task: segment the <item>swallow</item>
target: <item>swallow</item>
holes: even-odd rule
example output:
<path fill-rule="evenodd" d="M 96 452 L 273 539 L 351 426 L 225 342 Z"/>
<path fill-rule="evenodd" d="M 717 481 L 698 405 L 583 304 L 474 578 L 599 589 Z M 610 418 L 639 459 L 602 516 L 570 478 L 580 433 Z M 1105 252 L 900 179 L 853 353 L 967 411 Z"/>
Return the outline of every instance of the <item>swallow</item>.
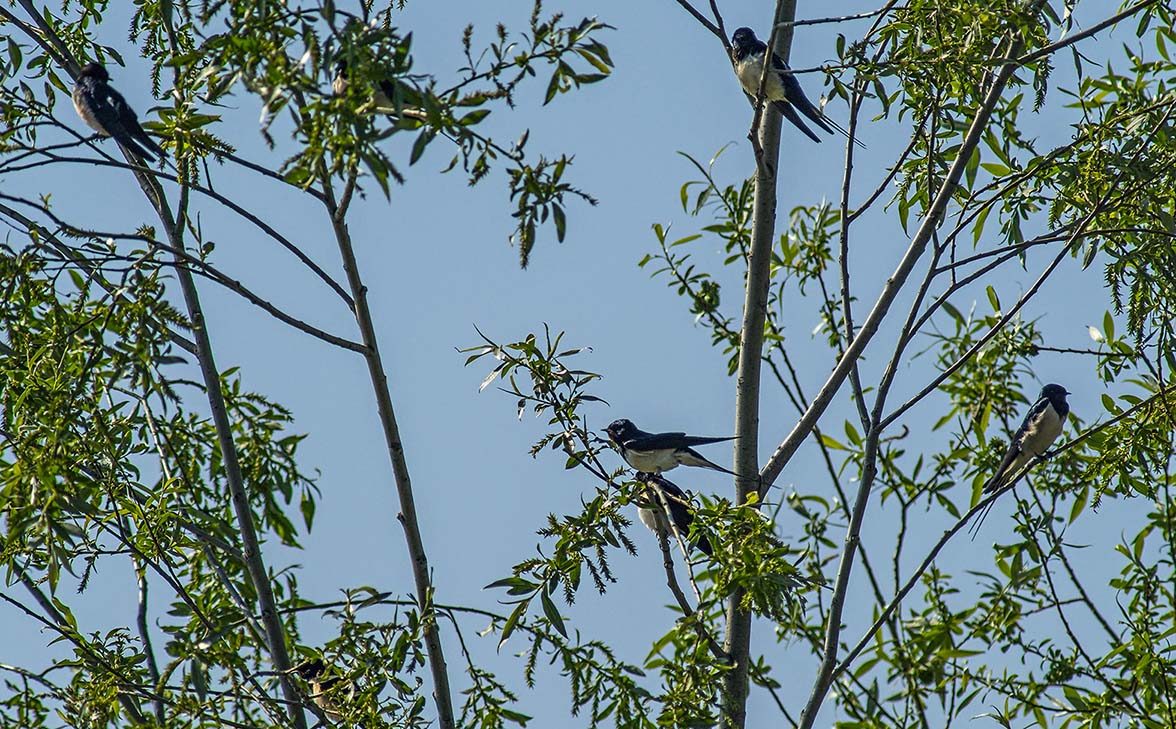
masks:
<path fill-rule="evenodd" d="M 1033 405 L 1011 440 L 1002 461 L 993 475 L 984 485 L 983 493 L 990 494 L 1001 489 L 1026 466 L 1043 456 L 1061 433 L 1070 408 L 1065 397 L 1070 394 L 1062 385 L 1048 384 L 1042 388 L 1038 399 Z M 987 515 L 987 508 L 976 522 L 976 531 Z"/>
<path fill-rule="evenodd" d="M 664 533 L 672 535 L 666 517 L 666 507 L 675 531 L 706 555 L 713 556 L 712 547 L 704 534 L 690 535 L 690 528 L 695 516 L 687 495 L 674 483 L 657 474 L 647 473 L 639 473 L 637 479 L 646 485 L 645 491 L 638 502 L 638 514 L 642 523 L 659 536 Z"/>
<path fill-rule="evenodd" d="M 397 93 L 394 84 L 386 79 L 381 79 L 372 90 L 372 101 L 377 108 L 384 109 L 396 109 L 393 99 Z M 335 95 L 340 96 L 345 94 L 350 85 L 349 72 L 349 67 L 346 59 L 340 58 L 335 65 L 335 75 L 332 82 L 332 88 Z"/>
<path fill-rule="evenodd" d="M 140 126 L 137 116 L 120 93 L 109 85 L 110 76 L 103 65 L 96 63 L 87 63 L 79 72 L 72 93 L 74 107 L 81 119 L 90 127 L 103 136 L 113 137 L 119 144 L 137 156 L 149 161 L 154 161 L 156 156 L 165 157 L 164 151 Z"/>
<path fill-rule="evenodd" d="M 763 95 L 793 125 L 815 142 L 819 143 L 823 140 L 808 127 L 798 114 L 798 110 L 814 124 L 829 134 L 839 133 L 849 139 L 847 131 L 828 118 L 807 98 L 795 76 L 785 62 L 774 51 L 771 55 L 772 69 L 764 83 Z M 734 69 L 743 89 L 752 99 L 757 99 L 758 95 L 765 57 L 768 51 L 766 44 L 757 38 L 753 30 L 747 27 L 740 27 L 732 35 L 732 58 Z"/>
<path fill-rule="evenodd" d="M 650 433 L 640 430 L 628 419 L 618 419 L 604 429 L 612 443 L 616 445 L 625 461 L 638 472 L 651 473 L 656 475 L 682 465 L 706 468 L 733 475 L 733 472 L 711 462 L 694 450 L 692 446 L 702 445 L 733 440 L 733 437 L 709 437 L 689 436 L 682 432 Z"/>
<path fill-rule="evenodd" d="M 290 669 L 309 685 L 308 695 L 330 721 L 337 723 L 342 722 L 342 714 L 338 703 L 350 701 L 354 696 L 354 686 L 351 682 L 329 672 L 321 658 L 316 658 L 304 662 Z"/>

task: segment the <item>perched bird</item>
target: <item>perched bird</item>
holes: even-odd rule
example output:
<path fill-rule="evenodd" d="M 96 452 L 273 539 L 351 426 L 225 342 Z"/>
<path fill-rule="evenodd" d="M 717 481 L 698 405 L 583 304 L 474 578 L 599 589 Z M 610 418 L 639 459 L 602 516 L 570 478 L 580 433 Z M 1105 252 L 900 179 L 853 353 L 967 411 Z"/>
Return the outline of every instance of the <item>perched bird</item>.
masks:
<path fill-rule="evenodd" d="M 1070 394 L 1062 385 L 1048 384 L 1042 388 L 1038 401 L 1033 404 L 1021 425 L 1011 439 L 1005 455 L 996 471 L 983 488 L 984 493 L 992 493 L 1007 485 L 1008 480 L 1033 461 L 1043 456 L 1060 434 L 1070 408 L 1065 397 Z M 986 509 L 975 524 L 977 531 L 987 514 Z"/>
<path fill-rule="evenodd" d="M 797 110 L 824 131 L 830 134 L 837 132 L 848 138 L 848 132 L 828 118 L 805 95 L 799 83 L 785 62 L 774 51 L 771 55 L 772 68 L 764 82 L 763 92 L 766 100 L 770 102 L 796 127 L 812 140 L 819 143 L 823 140 L 813 132 L 798 115 Z M 732 37 L 732 58 L 736 74 L 744 91 L 754 99 L 758 97 L 764 61 L 768 51 L 766 44 L 757 38 L 753 30 L 746 27 L 736 29 Z"/>
<path fill-rule="evenodd" d="M 656 534 L 666 533 L 672 535 L 666 516 L 666 507 L 675 530 L 685 539 L 692 542 L 701 551 L 708 556 L 713 556 L 712 547 L 704 534 L 697 534 L 690 538 L 690 527 L 695 517 L 687 496 L 677 485 L 659 475 L 650 473 L 638 473 L 638 480 L 647 485 L 645 491 L 638 503 L 638 514 L 641 522 Z"/>
<path fill-rule="evenodd" d="M 372 101 L 377 108 L 388 110 L 395 108 L 394 98 L 395 94 L 395 85 L 387 79 L 381 79 L 372 91 Z M 335 74 L 332 84 L 332 88 L 335 94 L 339 96 L 343 95 L 350 86 L 349 67 L 346 59 L 340 58 L 335 65 Z"/>
<path fill-rule="evenodd" d="M 101 135 L 112 137 L 122 146 L 136 155 L 149 161 L 154 161 L 155 156 L 164 157 L 165 153 L 159 146 L 142 128 L 135 113 L 121 94 L 109 85 L 110 76 L 103 65 L 96 63 L 88 63 L 80 71 L 73 89 L 72 98 L 75 109 L 84 122 Z"/>
<path fill-rule="evenodd" d="M 339 709 L 339 704 L 351 700 L 354 695 L 354 685 L 337 675 L 331 674 L 320 657 L 303 662 L 291 670 L 308 684 L 309 690 L 308 695 L 330 720 L 337 723 L 342 720 L 342 714 Z"/>
<path fill-rule="evenodd" d="M 709 437 L 689 436 L 682 432 L 650 433 L 640 430 L 628 419 L 618 419 L 603 430 L 619 450 L 625 461 L 639 472 L 658 474 L 681 465 L 707 468 L 734 475 L 731 471 L 711 462 L 693 450 L 694 446 L 733 440 L 733 437 Z"/>

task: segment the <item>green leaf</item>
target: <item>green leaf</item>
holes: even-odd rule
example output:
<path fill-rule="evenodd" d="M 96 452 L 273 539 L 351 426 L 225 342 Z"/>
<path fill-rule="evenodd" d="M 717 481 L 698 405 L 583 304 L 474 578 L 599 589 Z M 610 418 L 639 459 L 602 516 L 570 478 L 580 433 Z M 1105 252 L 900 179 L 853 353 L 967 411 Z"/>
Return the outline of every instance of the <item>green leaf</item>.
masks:
<path fill-rule="evenodd" d="M 822 432 L 819 437 L 821 442 L 825 447 L 836 450 L 848 451 L 850 449 L 845 446 L 826 434 Z"/>
<path fill-rule="evenodd" d="M 949 302 L 945 301 L 942 304 L 942 308 L 954 319 L 959 323 L 962 324 L 966 321 L 963 316 L 956 307 Z"/>
<path fill-rule="evenodd" d="M 509 588 L 513 590 L 524 589 L 530 593 L 538 589 L 540 585 L 517 576 L 513 576 L 498 580 L 487 585 L 483 589 Z"/>
<path fill-rule="evenodd" d="M 1001 309 L 999 298 L 994 288 L 990 285 L 986 287 L 986 292 L 988 300 L 993 309 L 994 313 L 1000 313 Z"/>
<path fill-rule="evenodd" d="M 519 621 L 525 613 L 529 604 L 529 600 L 519 603 L 509 617 L 504 625 L 498 646 L 499 651 L 502 647 L 513 633 Z"/>
<path fill-rule="evenodd" d="M 479 122 L 491 113 L 491 109 L 477 109 L 465 115 L 458 121 L 459 125 L 468 127 L 476 124 Z"/>
<path fill-rule="evenodd" d="M 981 238 L 986 220 L 993 206 L 985 206 L 977 216 L 973 224 L 973 241 L 974 245 L 978 245 Z"/>
<path fill-rule="evenodd" d="M 558 66 L 549 82 L 546 90 L 543 104 L 546 105 L 554 98 L 559 91 L 562 78 L 562 71 Z"/>
<path fill-rule="evenodd" d="M 590 51 L 584 48 L 577 49 L 577 51 L 581 56 L 603 74 L 608 75 L 611 71 L 610 67 Z"/>
<path fill-rule="evenodd" d="M 300 502 L 300 510 L 306 527 L 308 532 L 312 529 L 316 508 L 316 504 L 314 498 L 308 490 L 304 490 Z"/>
<path fill-rule="evenodd" d="M 568 636 L 563 619 L 554 603 L 550 598 L 546 591 L 540 593 L 542 608 L 545 616 L 555 629 L 566 639 Z"/>
<path fill-rule="evenodd" d="M 415 164 L 421 157 L 427 147 L 436 135 L 435 129 L 426 129 L 420 133 L 414 143 L 410 156 L 410 165 Z"/>
<path fill-rule="evenodd" d="M 562 243 L 565 240 L 566 232 L 566 217 L 563 209 L 559 204 L 553 203 L 551 207 L 553 220 L 555 225 L 557 236 L 557 240 Z"/>
<path fill-rule="evenodd" d="M 1068 523 L 1072 524 L 1084 510 L 1088 502 L 1089 496 L 1089 486 L 1085 486 L 1078 491 L 1077 496 L 1070 512 Z"/>
<path fill-rule="evenodd" d="M 533 717 L 522 713 L 508 709 L 504 707 L 499 707 L 498 710 L 501 716 L 506 719 L 522 726 L 526 726 L 527 722 L 531 720 Z"/>
<path fill-rule="evenodd" d="M 844 423 L 844 429 L 850 443 L 856 446 L 861 446 L 861 438 L 856 429 L 850 421 L 846 420 Z"/>

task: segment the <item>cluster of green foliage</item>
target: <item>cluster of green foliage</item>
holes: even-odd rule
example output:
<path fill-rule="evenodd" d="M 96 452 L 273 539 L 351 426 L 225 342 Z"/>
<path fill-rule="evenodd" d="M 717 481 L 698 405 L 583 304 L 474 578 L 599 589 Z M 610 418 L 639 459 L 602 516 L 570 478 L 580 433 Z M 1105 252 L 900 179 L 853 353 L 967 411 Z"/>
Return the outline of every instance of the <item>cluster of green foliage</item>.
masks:
<path fill-rule="evenodd" d="M 398 7 L 359 2 L 351 13 L 334 3 L 166 2 L 138 3 L 130 20 L 130 42 L 150 65 L 152 90 L 171 102 L 144 117 L 144 126 L 165 140 L 171 162 L 148 175 L 71 129 L 70 77 L 90 59 L 110 65 L 117 86 L 125 80 L 106 2 L 77 1 L 39 10 L 24 2 L 0 12 L 0 24 L 12 31 L 1 66 L 0 215 L 15 233 L 0 246 L 0 524 L 0 553 L 6 573 L 5 601 L 54 633 L 67 654 L 46 667 L 7 667 L 0 725 L 38 727 L 60 720 L 71 726 L 306 725 L 301 710 L 283 703 L 270 642 L 276 625 L 295 660 L 324 656 L 357 691 L 342 716 L 367 726 L 426 726 L 437 718 L 428 705 L 429 642 L 442 617 L 456 629 L 476 613 L 361 588 L 340 604 L 317 605 L 300 596 L 297 568 L 266 569 L 243 530 L 242 513 L 262 548 L 271 541 L 294 547 L 315 522 L 317 477 L 302 470 L 290 412 L 245 386 L 235 367 L 217 373 L 200 344 L 206 322 L 188 291 L 177 309 L 185 274 L 222 286 L 307 334 L 366 355 L 373 349 L 309 325 L 218 269 L 202 216 L 228 214 L 297 257 L 354 312 L 364 305 L 283 233 L 280 218 L 246 198 L 229 199 L 217 190 L 230 177 L 276 184 L 321 206 L 328 226 L 345 222 L 348 201 L 371 185 L 390 198 L 430 147 L 443 140 L 453 156 L 441 171 L 460 170 L 472 186 L 499 172 L 516 225 L 513 237 L 524 267 L 545 226 L 564 240 L 570 200 L 596 201 L 569 182 L 571 154 L 531 154 L 526 129 L 504 144 L 482 130 L 491 111 L 514 108 L 518 95 L 540 93 L 543 104 L 608 76 L 613 63 L 600 37 L 609 27 L 591 17 L 571 21 L 536 2 L 522 33 L 499 26 L 483 48 L 472 25 L 454 42 L 465 62 L 456 69 L 424 69 L 414 62 L 412 32 L 397 26 Z M 87 230 L 68 219 L 72 208 L 11 181 L 80 164 L 133 171 L 161 223 L 112 232 Z M 139 586 L 138 613 L 110 632 L 81 633 L 66 586 L 86 593 L 92 574 L 130 571 Z M 462 723 L 490 727 L 527 722 L 508 687 L 466 655 Z M 221 109 L 252 98 L 262 107 L 261 138 L 292 155 L 274 164 L 229 142 Z M 591 660 L 601 674 L 624 674 L 606 646 L 569 644 L 561 635 L 550 656 L 572 667 Z M 334 618 L 338 636 L 318 647 L 301 643 L 298 616 L 311 612 Z M 258 564 L 274 596 L 272 615 L 256 581 Z M 233 483 L 238 468 L 245 499 L 236 504 Z M 220 432 L 216 413 L 222 402 L 229 431 Z M 308 710 L 315 711 L 307 685 L 297 686 Z M 523 620 L 518 627 L 540 636 L 542 627 Z M 616 684 L 601 676 L 584 685 Z"/>

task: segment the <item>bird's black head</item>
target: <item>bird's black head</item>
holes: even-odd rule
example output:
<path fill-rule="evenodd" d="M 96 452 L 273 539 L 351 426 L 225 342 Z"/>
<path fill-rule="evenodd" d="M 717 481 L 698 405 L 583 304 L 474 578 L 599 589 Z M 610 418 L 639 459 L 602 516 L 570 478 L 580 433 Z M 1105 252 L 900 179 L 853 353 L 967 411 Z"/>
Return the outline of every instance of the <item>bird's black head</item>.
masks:
<path fill-rule="evenodd" d="M 1067 395 L 1071 394 L 1061 385 L 1052 383 L 1043 386 L 1040 397 L 1045 398 L 1049 398 L 1051 402 L 1060 403 L 1065 403 Z"/>
<path fill-rule="evenodd" d="M 324 671 L 324 662 L 320 659 L 316 658 L 307 661 L 300 664 L 293 669 L 296 674 L 301 678 L 308 681 L 313 680 L 321 676 Z"/>
<path fill-rule="evenodd" d="M 733 32 L 732 39 L 732 45 L 737 53 L 743 52 L 749 50 L 754 50 L 757 46 L 761 44 L 752 29 L 748 27 L 740 27 Z"/>
<path fill-rule="evenodd" d="M 611 423 L 605 430 L 611 440 L 615 443 L 619 444 L 628 438 L 637 428 L 632 422 L 627 419 L 618 419 Z"/>
<path fill-rule="evenodd" d="M 78 75 L 79 79 L 84 78 L 92 78 L 107 83 L 110 79 L 108 72 L 102 64 L 91 62 L 83 66 Z"/>

